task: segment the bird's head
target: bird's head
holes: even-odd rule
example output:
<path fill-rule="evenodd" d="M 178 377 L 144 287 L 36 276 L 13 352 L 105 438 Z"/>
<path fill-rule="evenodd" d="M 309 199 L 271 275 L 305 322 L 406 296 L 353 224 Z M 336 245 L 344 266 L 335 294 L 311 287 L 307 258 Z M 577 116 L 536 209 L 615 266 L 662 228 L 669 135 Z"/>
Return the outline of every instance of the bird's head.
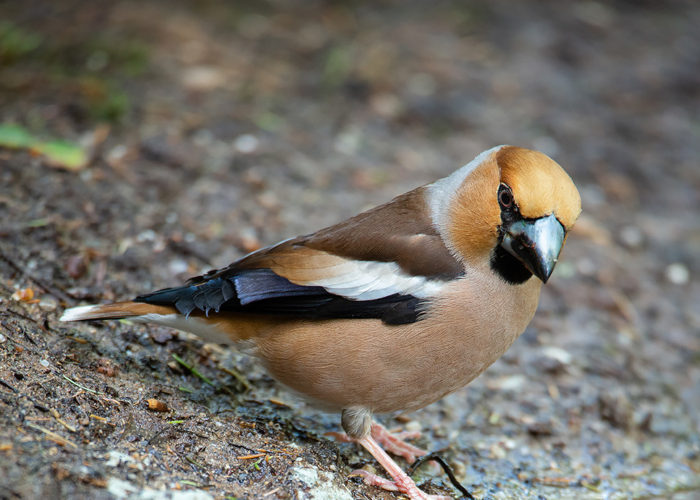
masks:
<path fill-rule="evenodd" d="M 529 279 L 533 274 L 543 282 L 548 280 L 554 268 L 567 235 L 581 211 L 581 200 L 577 189 L 568 174 L 554 161 L 542 153 L 512 146 L 501 146 L 484 152 L 472 162 L 448 177 L 429 186 L 433 217 L 453 252 L 470 266 L 486 263 L 504 279 L 512 283 L 521 283 Z"/>

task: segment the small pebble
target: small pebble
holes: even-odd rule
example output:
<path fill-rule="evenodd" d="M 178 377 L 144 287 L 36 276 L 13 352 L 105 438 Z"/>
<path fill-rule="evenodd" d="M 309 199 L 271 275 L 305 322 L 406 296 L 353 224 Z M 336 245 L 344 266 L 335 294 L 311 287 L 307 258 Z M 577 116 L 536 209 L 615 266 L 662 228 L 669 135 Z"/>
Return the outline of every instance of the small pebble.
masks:
<path fill-rule="evenodd" d="M 249 154 L 253 153 L 258 149 L 259 145 L 259 140 L 254 135 L 250 134 L 244 134 L 237 137 L 234 141 L 233 145 L 236 150 L 241 153 L 245 154 Z"/>
<path fill-rule="evenodd" d="M 490 452 L 489 457 L 493 459 L 503 459 L 508 455 L 501 443 L 495 443 L 490 447 L 489 452 Z"/>
<path fill-rule="evenodd" d="M 210 91 L 225 84 L 226 78 L 224 74 L 216 67 L 198 66 L 197 67 L 187 68 L 182 72 L 182 82 L 187 89 L 191 91 L 200 92 Z"/>
<path fill-rule="evenodd" d="M 82 276 L 86 272 L 87 268 L 87 260 L 84 255 L 73 255 L 67 258 L 64 266 L 66 271 L 72 278 L 76 279 Z"/>
<path fill-rule="evenodd" d="M 666 269 L 665 273 L 667 280 L 673 284 L 678 285 L 683 285 L 688 283 L 690 278 L 690 273 L 688 269 L 684 264 L 680 263 L 671 263 Z"/>
<path fill-rule="evenodd" d="M 47 311 L 53 311 L 57 309 L 58 303 L 56 299 L 50 296 L 45 296 L 47 297 L 42 297 L 38 305 L 42 310 Z"/>
<path fill-rule="evenodd" d="M 413 432 L 420 432 L 422 429 L 421 423 L 415 420 L 411 420 L 411 421 L 405 424 L 404 428 L 406 431 Z"/>
<path fill-rule="evenodd" d="M 105 358 L 99 358 L 97 364 L 96 371 L 110 377 L 116 376 L 118 372 L 118 368 L 109 360 Z"/>
<path fill-rule="evenodd" d="M 125 160 L 129 152 L 129 150 L 126 146 L 122 145 L 117 145 L 109 151 L 106 155 L 106 159 L 109 164 L 113 166 L 118 164 Z"/>
<path fill-rule="evenodd" d="M 173 274 L 178 274 L 186 272 L 188 270 L 188 266 L 187 262 L 183 259 L 174 259 L 169 262 L 169 271 Z"/>
<path fill-rule="evenodd" d="M 492 390 L 513 391 L 520 390 L 526 381 L 525 377 L 521 375 L 512 375 L 510 376 L 505 376 L 495 379 L 487 381 L 487 387 Z"/>
<path fill-rule="evenodd" d="M 156 238 L 156 232 L 150 229 L 147 229 L 143 231 L 137 236 L 137 241 L 141 242 L 150 241 L 154 241 Z"/>
<path fill-rule="evenodd" d="M 542 349 L 542 354 L 547 357 L 555 360 L 559 362 L 564 365 L 570 364 L 572 360 L 572 355 L 568 352 L 558 347 L 552 346 L 547 346 Z"/>
<path fill-rule="evenodd" d="M 256 233 L 254 229 L 250 227 L 243 227 L 238 231 L 239 239 L 239 243 L 242 249 L 247 252 L 251 252 L 259 249 L 262 245 L 257 237 Z"/>
<path fill-rule="evenodd" d="M 45 359 L 41 359 L 39 363 L 43 366 L 47 368 L 50 366 L 49 362 Z"/>
<path fill-rule="evenodd" d="M 0 334 L 0 343 L 1 343 L 5 342 L 6 338 L 3 334 Z"/>
<path fill-rule="evenodd" d="M 613 390 L 615 391 L 605 392 L 599 395 L 598 401 L 600 417 L 614 426 L 621 429 L 627 430 L 631 429 L 633 425 L 634 407 L 627 395 L 622 390 Z"/>
<path fill-rule="evenodd" d="M 150 336 L 153 341 L 159 345 L 163 345 L 169 342 L 174 339 L 177 335 L 176 331 L 169 329 L 157 329 L 150 332 Z"/>
<path fill-rule="evenodd" d="M 215 139 L 214 135 L 210 130 L 204 129 L 200 129 L 193 134 L 193 142 L 196 146 L 204 148 L 211 147 Z"/>
<path fill-rule="evenodd" d="M 634 226 L 626 226 L 621 229 L 620 234 L 620 238 L 622 243 L 627 247 L 633 249 L 639 248 L 642 246 L 644 238 L 642 232 L 638 227 Z"/>
<path fill-rule="evenodd" d="M 350 130 L 348 131 L 343 131 L 336 136 L 334 140 L 334 146 L 335 150 L 343 154 L 352 155 L 356 153 L 360 148 L 362 140 L 361 134 L 356 131 Z"/>
<path fill-rule="evenodd" d="M 391 119 L 396 117 L 401 113 L 403 106 L 401 100 L 396 95 L 389 93 L 383 93 L 374 97 L 371 102 L 371 106 L 376 113 L 385 118 Z"/>

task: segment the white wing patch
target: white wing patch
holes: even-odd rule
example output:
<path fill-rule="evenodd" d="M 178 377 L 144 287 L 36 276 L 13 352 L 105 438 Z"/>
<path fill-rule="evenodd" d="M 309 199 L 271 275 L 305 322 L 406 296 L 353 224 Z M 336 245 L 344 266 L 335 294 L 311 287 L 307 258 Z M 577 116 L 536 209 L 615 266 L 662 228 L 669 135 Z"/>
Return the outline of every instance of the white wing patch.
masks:
<path fill-rule="evenodd" d="M 320 286 L 324 288 L 330 293 L 359 301 L 380 299 L 394 294 L 412 295 L 418 298 L 428 298 L 437 295 L 446 283 L 445 281 L 431 279 L 421 276 L 412 276 L 405 273 L 396 263 L 390 262 L 358 261 L 343 259 L 342 263 L 328 270 L 328 278 L 317 278 L 312 280 L 290 279 L 294 283 L 307 286 Z"/>

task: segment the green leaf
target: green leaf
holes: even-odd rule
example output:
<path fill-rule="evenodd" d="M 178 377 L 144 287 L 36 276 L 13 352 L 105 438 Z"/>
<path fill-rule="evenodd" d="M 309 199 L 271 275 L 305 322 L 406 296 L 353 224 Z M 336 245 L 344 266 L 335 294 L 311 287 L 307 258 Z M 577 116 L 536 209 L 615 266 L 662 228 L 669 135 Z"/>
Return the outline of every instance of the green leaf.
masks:
<path fill-rule="evenodd" d="M 44 227 L 51 223 L 51 219 L 49 218 L 40 218 L 29 221 L 27 224 L 27 227 L 32 228 Z"/>
<path fill-rule="evenodd" d="M 21 126 L 13 124 L 0 124 L 0 147 L 11 148 L 28 148 L 35 144 L 38 141 L 34 137 Z"/>
<path fill-rule="evenodd" d="M 88 161 L 88 156 L 84 149 L 77 145 L 66 141 L 57 140 L 35 144 L 33 148 L 36 151 L 41 153 L 52 163 L 70 170 L 79 170 L 85 167 Z"/>
<path fill-rule="evenodd" d="M 27 149 L 33 152 L 43 155 L 50 164 L 70 170 L 79 170 L 85 167 L 89 160 L 88 154 L 83 148 L 76 144 L 62 140 L 48 140 L 44 141 L 36 137 L 21 126 L 14 124 L 0 124 L 0 147 L 15 149 Z"/>
<path fill-rule="evenodd" d="M 202 486 L 198 483 L 193 481 L 185 480 L 180 480 L 179 482 L 183 484 L 195 487 L 199 487 Z"/>

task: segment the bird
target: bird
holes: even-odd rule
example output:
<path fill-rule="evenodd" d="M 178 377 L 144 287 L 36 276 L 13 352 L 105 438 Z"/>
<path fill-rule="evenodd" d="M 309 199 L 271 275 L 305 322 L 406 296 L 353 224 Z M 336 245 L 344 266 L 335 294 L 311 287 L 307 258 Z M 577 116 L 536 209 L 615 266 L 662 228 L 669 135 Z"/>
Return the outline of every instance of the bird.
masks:
<path fill-rule="evenodd" d="M 535 314 L 542 286 L 549 280 L 568 235 L 581 211 L 581 197 L 572 179 L 560 165 L 542 152 L 503 144 L 487 150 L 446 177 L 398 196 L 389 202 L 314 233 L 291 238 L 253 252 L 226 266 L 189 279 L 181 286 L 154 291 L 124 302 L 73 307 L 64 311 L 60 321 L 120 319 L 163 325 L 199 335 L 206 341 L 227 344 L 246 343 L 275 379 L 325 410 L 337 411 L 348 439 L 364 447 L 386 471 L 390 480 L 364 470 L 354 471 L 368 484 L 407 495 L 412 500 L 447 498 L 425 494 L 385 450 L 410 460 L 427 452 L 406 442 L 407 435 L 394 435 L 374 420 L 374 415 L 418 410 L 467 385 L 500 357 L 523 332 Z"/>

